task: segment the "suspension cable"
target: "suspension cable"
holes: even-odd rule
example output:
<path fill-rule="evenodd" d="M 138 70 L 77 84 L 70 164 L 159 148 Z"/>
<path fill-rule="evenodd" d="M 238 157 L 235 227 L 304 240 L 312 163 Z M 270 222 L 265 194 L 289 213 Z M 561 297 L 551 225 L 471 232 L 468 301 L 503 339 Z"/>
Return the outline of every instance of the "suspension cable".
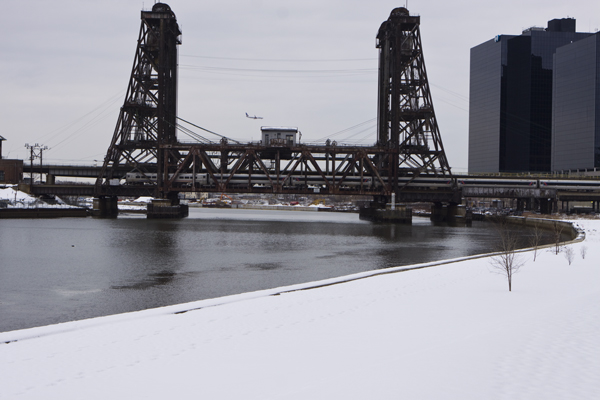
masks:
<path fill-rule="evenodd" d="M 241 144 L 241 143 L 235 140 L 225 136 L 209 130 L 205 128 L 199 126 L 195 124 L 183 119 L 179 117 L 176 117 L 177 119 L 195 127 L 202 130 L 220 137 L 236 143 L 237 144 Z"/>

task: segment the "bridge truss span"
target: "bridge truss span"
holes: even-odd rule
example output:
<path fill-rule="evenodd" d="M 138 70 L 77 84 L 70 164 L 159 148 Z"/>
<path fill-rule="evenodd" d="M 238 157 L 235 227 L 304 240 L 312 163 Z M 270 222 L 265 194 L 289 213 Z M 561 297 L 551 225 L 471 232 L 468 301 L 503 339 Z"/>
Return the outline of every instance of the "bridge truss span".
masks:
<path fill-rule="evenodd" d="M 345 146 L 319 146 L 269 147 L 257 143 L 231 144 L 224 141 L 218 144 L 185 144 L 177 143 L 163 146 L 164 157 L 176 161 L 169 168 L 163 187 L 166 192 L 203 192 L 301 194 L 356 195 L 389 196 L 396 191 L 399 201 L 425 197 L 428 201 L 450 201 L 455 192 L 453 180 L 447 178 L 425 181 L 416 180 L 408 176 L 400 178 L 401 190 L 394 189 L 393 171 L 385 161 L 397 157 L 397 150 L 379 146 L 367 147 Z M 106 195 L 112 194 L 110 188 L 114 188 L 115 195 L 124 187 L 151 188 L 158 184 L 156 171 L 145 169 L 133 169 L 125 175 L 118 185 L 106 187 Z"/>

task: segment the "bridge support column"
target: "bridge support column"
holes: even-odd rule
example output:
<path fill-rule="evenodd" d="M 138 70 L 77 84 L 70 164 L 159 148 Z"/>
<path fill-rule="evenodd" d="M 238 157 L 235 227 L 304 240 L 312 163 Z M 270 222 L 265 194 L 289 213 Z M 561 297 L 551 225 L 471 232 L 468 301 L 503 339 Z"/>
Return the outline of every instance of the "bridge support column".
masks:
<path fill-rule="evenodd" d="M 46 177 L 46 184 L 53 185 L 55 184 L 55 175 L 49 174 L 47 174 Z"/>
<path fill-rule="evenodd" d="M 118 213 L 118 209 L 117 202 L 118 200 L 116 196 L 101 196 L 93 199 L 93 206 L 92 215 L 98 217 L 105 217 L 112 218 L 117 217 Z"/>
<path fill-rule="evenodd" d="M 405 204 L 393 203 L 384 203 L 383 196 L 370 203 L 370 207 L 364 207 L 360 209 L 359 216 L 360 219 L 378 222 L 382 222 L 406 224 L 412 224 L 412 208 Z M 391 198 L 395 200 L 395 196 Z"/>
<path fill-rule="evenodd" d="M 551 214 L 552 212 L 552 207 L 553 203 L 552 203 L 551 199 L 539 199 L 540 213 L 543 214 Z"/>
<path fill-rule="evenodd" d="M 446 204 L 438 203 L 434 203 L 431 208 L 431 221 L 438 223 L 443 222 L 453 225 L 465 224 L 470 225 L 472 218 L 472 214 L 467 216 L 467 211 L 465 206 L 454 203 Z"/>
<path fill-rule="evenodd" d="M 526 207 L 527 199 L 522 198 L 518 198 L 517 201 L 517 210 L 518 212 L 522 212 L 525 211 Z"/>
<path fill-rule="evenodd" d="M 179 199 L 171 199 L 152 199 L 152 202 L 148 204 L 147 209 L 147 219 L 170 219 L 183 218 L 189 216 L 189 209 L 187 205 L 179 204 Z"/>
<path fill-rule="evenodd" d="M 559 208 L 558 203 L 558 199 L 554 198 L 549 200 L 550 202 L 550 213 L 553 214 L 558 212 Z"/>

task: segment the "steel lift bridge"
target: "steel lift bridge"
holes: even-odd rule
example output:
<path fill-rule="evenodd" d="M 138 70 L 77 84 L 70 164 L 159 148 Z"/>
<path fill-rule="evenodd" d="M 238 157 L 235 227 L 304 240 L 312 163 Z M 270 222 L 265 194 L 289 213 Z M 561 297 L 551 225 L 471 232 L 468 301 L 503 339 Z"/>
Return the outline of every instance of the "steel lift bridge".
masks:
<path fill-rule="evenodd" d="M 159 2 L 148 11 L 141 11 L 141 24 L 134 62 L 127 92 L 110 145 L 94 189 L 98 208 L 110 213 L 116 206 L 116 196 L 153 196 L 157 201 L 154 212 L 160 208 L 169 215 L 168 207 L 178 207 L 178 192 L 258 193 L 283 193 L 339 195 L 370 195 L 374 197 L 373 207 L 382 207 L 394 197 L 397 202 L 459 203 L 460 196 L 445 155 L 434 111 L 424 62 L 419 28 L 420 17 L 410 15 L 406 8 L 396 8 L 381 26 L 377 35 L 379 54 L 378 129 L 376 145 L 368 147 L 339 145 L 329 141 L 322 145 L 307 145 L 274 139 L 259 143 L 241 143 L 221 136 L 220 140 L 210 141 L 195 133 L 196 143 L 178 142 L 177 131 L 192 133 L 177 115 L 177 48 L 181 43 L 181 33 L 174 13 L 168 5 Z M 435 178 L 435 185 L 421 182 L 424 177 Z"/>

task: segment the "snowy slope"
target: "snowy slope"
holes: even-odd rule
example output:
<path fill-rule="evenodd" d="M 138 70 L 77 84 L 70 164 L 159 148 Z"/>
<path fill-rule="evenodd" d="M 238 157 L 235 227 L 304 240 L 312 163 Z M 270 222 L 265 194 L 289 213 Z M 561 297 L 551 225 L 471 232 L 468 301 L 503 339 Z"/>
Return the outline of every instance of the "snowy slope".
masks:
<path fill-rule="evenodd" d="M 563 254 L 555 255 L 545 248 L 533 263 L 533 252 L 522 253 L 528 262 L 514 278 L 512 292 L 508 292 L 506 279 L 490 272 L 489 258 L 477 258 L 428 268 L 381 275 L 330 286 L 269 296 L 282 290 L 264 291 L 138 312 L 0 334 L 0 348 L 1 399 L 163 399 L 167 398 L 238 399 L 587 399 L 600 398 L 600 221 L 577 221 L 586 231 L 586 241 L 569 245 L 575 250 L 575 259 L 570 266 Z M 579 250 L 585 245 L 588 251 L 584 260 Z"/>
<path fill-rule="evenodd" d="M 0 187 L 0 200 L 8 200 L 8 208 L 78 208 L 67 204 L 59 197 L 55 197 L 56 204 L 49 204 L 35 197 L 21 191 L 10 186 Z"/>
<path fill-rule="evenodd" d="M 25 193 L 17 190 L 12 187 L 2 187 L 0 190 L 0 199 L 8 200 L 12 203 L 32 204 L 36 202 L 36 198 Z"/>

